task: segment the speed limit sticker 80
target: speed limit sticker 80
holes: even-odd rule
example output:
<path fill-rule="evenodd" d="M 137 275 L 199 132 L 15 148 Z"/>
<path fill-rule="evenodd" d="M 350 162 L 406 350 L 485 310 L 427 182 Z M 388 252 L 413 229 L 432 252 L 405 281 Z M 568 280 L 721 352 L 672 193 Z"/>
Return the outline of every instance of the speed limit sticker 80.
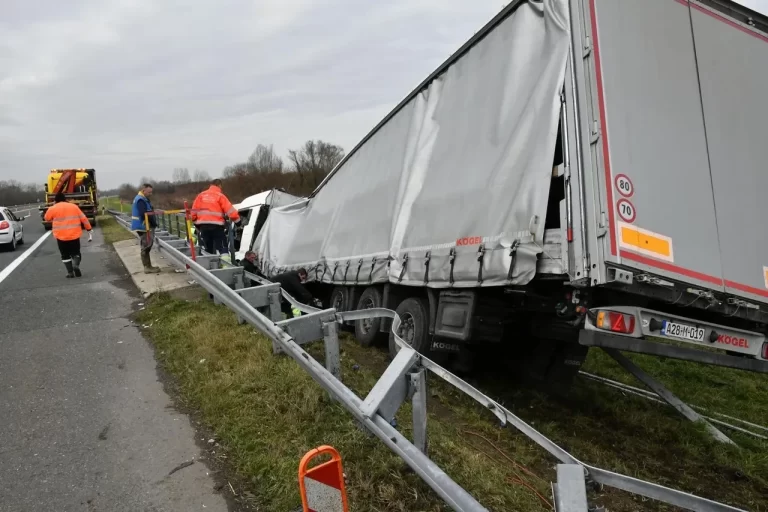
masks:
<path fill-rule="evenodd" d="M 626 198 L 632 197 L 634 193 L 634 187 L 632 182 L 629 177 L 623 174 L 620 174 L 615 177 L 615 186 L 619 194 Z"/>

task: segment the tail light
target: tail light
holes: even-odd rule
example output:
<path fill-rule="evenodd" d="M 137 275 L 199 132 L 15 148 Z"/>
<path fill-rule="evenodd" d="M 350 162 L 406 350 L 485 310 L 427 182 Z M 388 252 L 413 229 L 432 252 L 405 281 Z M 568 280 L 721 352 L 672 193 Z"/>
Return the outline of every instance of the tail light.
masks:
<path fill-rule="evenodd" d="M 768 360 L 768 342 L 764 342 L 762 346 L 762 358 Z"/>
<path fill-rule="evenodd" d="M 634 315 L 611 311 L 604 311 L 602 310 L 597 313 L 595 325 L 600 329 L 626 334 L 630 334 L 634 332 L 635 324 L 635 319 Z"/>
<path fill-rule="evenodd" d="M 8 229 L 10 226 L 9 222 L 7 221 L 0 221 L 0 230 Z"/>

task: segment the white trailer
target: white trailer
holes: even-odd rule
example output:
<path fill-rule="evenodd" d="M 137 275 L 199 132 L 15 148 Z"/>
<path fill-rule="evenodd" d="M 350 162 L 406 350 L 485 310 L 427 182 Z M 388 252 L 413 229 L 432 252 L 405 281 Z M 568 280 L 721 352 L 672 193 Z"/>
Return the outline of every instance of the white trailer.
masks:
<path fill-rule="evenodd" d="M 655 354 L 763 372 L 768 371 L 768 239 L 763 224 L 768 217 L 768 172 L 765 168 L 768 66 L 768 19 L 728 0 L 518 0 L 511 3 L 411 93 L 358 144 L 306 200 L 273 211 L 254 245 L 266 273 L 305 266 L 318 293 L 339 310 L 379 307 L 395 309 L 402 319 L 402 336 L 421 352 L 453 352 L 468 356 L 488 348 L 519 368 L 518 374 L 559 387 L 568 385 L 583 361 L 589 346 Z M 369 344 L 389 331 L 387 320 L 358 321 L 355 330 L 360 343 Z"/>

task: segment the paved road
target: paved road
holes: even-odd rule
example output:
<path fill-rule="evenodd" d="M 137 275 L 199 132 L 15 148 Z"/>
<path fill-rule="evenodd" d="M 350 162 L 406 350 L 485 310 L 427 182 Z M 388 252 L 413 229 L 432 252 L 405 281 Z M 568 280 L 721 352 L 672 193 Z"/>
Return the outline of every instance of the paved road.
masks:
<path fill-rule="evenodd" d="M 93 511 L 227 511 L 225 500 L 213 490 L 215 484 L 200 461 L 170 474 L 174 468 L 201 455 L 188 419 L 175 411 L 157 376 L 153 350 L 127 318 L 137 305 L 138 295 L 114 252 L 105 247 L 97 230 L 92 244 L 83 243 L 83 279 L 67 280 L 53 240 L 50 236 L 0 284 L 0 512 Z M 26 220 L 26 244 L 13 253 L 0 253 L 0 272 L 45 233 L 35 215 Z"/>

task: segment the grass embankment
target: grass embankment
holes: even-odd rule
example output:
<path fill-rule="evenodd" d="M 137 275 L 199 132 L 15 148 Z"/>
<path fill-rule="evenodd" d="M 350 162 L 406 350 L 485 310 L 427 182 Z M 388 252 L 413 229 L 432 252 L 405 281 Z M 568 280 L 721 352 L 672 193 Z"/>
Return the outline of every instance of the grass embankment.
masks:
<path fill-rule="evenodd" d="M 97 216 L 97 225 L 100 229 L 104 238 L 105 243 L 110 244 L 120 241 L 133 239 L 134 235 L 124 227 L 117 222 L 112 215 L 105 215 Z"/>
<path fill-rule="evenodd" d="M 297 464 L 305 452 L 324 443 L 336 447 L 343 456 L 352 511 L 435 511 L 447 509 L 441 500 L 379 441 L 363 432 L 341 406 L 334 402 L 288 356 L 273 357 L 270 342 L 247 326 L 237 326 L 233 313 L 207 302 L 188 303 L 162 296 L 152 299 L 138 317 L 154 342 L 160 363 L 175 379 L 181 404 L 196 411 L 224 448 L 226 460 L 241 478 L 240 497 L 249 495 L 260 510 L 294 510 L 298 504 Z M 510 392 L 508 385 L 481 381 L 477 384 L 505 402 L 509 408 L 584 461 L 753 510 L 766 510 L 768 491 L 768 444 L 734 435 L 741 450 L 713 443 L 703 429 L 684 420 L 669 408 L 622 394 L 599 384 L 579 379 L 569 400 L 559 401 L 529 392 Z M 490 510 L 545 510 L 551 493 L 549 482 L 555 480 L 555 460 L 515 430 L 499 428 L 493 416 L 459 392 L 433 377 L 430 381 L 428 432 L 431 458 Z M 671 388 L 693 402 L 766 424 L 766 398 L 758 393 L 761 380 L 752 375 L 718 369 L 713 375 L 694 364 L 636 360 L 669 383 Z M 347 336 L 342 342 L 342 379 L 361 397 L 369 391 L 388 361 L 383 350 L 361 348 Z M 591 498 L 615 511 L 666 510 L 663 506 L 611 489 Z M 609 360 L 592 353 L 587 366 L 591 372 L 624 379 Z M 410 438 L 410 407 L 406 403 L 398 417 L 399 430 Z M 321 346 L 311 346 L 308 351 L 322 361 Z M 728 387 L 734 394 L 727 400 Z"/>

